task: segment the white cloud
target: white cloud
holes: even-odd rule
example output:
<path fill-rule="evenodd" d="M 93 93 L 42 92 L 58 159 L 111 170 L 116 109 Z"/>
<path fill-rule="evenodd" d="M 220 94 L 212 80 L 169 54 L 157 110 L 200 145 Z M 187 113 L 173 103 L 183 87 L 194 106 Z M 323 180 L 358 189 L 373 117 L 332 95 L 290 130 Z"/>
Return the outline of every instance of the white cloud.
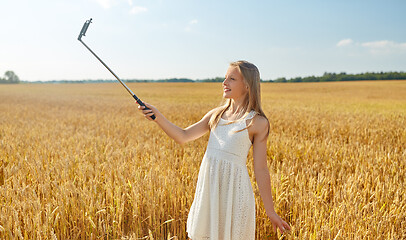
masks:
<path fill-rule="evenodd" d="M 384 54 L 400 52 L 406 51 L 406 43 L 399 43 L 392 41 L 386 40 L 383 40 L 379 41 L 367 42 L 361 43 L 361 46 L 367 49 L 373 54 Z"/>
<path fill-rule="evenodd" d="M 144 12 L 146 12 L 148 9 L 144 7 L 138 6 L 134 6 L 133 0 L 125 0 L 127 1 L 121 0 L 91 0 L 93 1 L 100 5 L 102 7 L 106 9 L 108 9 L 120 3 L 124 3 L 127 2 L 130 7 L 131 8 L 129 12 L 132 14 L 138 14 Z"/>
<path fill-rule="evenodd" d="M 353 41 L 352 39 L 344 39 L 340 41 L 336 44 L 337 47 L 341 47 L 350 45 L 354 42 Z"/>
<path fill-rule="evenodd" d="M 191 31 L 192 29 L 192 25 L 194 25 L 198 23 L 198 20 L 196 19 L 192 19 L 194 20 L 189 21 L 188 25 L 185 27 L 185 31 Z"/>
<path fill-rule="evenodd" d="M 402 48 L 406 46 L 406 43 L 396 43 L 392 41 L 384 40 L 380 41 L 370 42 L 367 42 L 360 44 L 364 47 L 371 48 Z"/>
<path fill-rule="evenodd" d="M 139 6 L 135 6 L 131 8 L 130 13 L 133 14 L 137 14 L 145 12 L 149 11 L 148 10 L 147 8 Z"/>
<path fill-rule="evenodd" d="M 399 53 L 402 54 L 406 52 L 406 42 L 402 43 L 398 43 L 393 41 L 387 40 L 383 40 L 367 42 L 355 42 L 351 39 L 347 38 L 349 39 L 344 39 L 340 41 L 335 45 L 338 47 L 347 47 L 351 46 L 351 48 L 347 48 L 352 50 L 353 51 L 360 50 L 365 50 L 371 54 L 376 55 L 380 55 L 395 54 Z"/>
<path fill-rule="evenodd" d="M 111 7 L 112 7 L 112 5 L 117 1 L 113 0 L 92 0 L 96 2 L 104 8 L 107 9 Z"/>
<path fill-rule="evenodd" d="M 196 19 L 194 19 L 190 21 L 189 24 L 190 25 L 197 24 L 198 22 L 198 20 Z"/>

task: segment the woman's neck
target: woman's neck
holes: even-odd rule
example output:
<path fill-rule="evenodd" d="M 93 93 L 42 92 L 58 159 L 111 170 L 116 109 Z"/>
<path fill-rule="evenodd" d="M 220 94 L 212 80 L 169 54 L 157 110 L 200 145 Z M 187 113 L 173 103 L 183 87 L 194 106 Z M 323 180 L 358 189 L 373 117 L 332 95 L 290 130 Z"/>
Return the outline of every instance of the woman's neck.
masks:
<path fill-rule="evenodd" d="M 245 109 L 244 99 L 240 98 L 241 99 L 231 99 L 231 104 L 228 109 L 229 115 L 238 115 L 246 113 L 244 107 Z"/>

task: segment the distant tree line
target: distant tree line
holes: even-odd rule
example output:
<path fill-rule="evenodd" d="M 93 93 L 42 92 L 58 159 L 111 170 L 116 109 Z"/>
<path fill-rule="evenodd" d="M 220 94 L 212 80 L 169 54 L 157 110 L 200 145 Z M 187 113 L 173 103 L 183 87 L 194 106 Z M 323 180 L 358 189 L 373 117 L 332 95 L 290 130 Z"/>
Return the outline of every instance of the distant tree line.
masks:
<path fill-rule="evenodd" d="M 171 78 L 169 79 L 152 80 L 137 80 L 133 79 L 125 80 L 127 82 L 195 82 L 194 80 L 186 78 Z"/>
<path fill-rule="evenodd" d="M 315 76 L 290 78 L 290 79 L 283 78 L 279 78 L 275 80 L 270 80 L 273 82 L 319 82 L 340 81 L 352 81 L 375 80 L 401 80 L 406 79 L 406 72 L 371 72 L 356 74 L 349 74 L 342 72 L 338 74 L 334 73 L 325 72 L 322 76 L 317 77 Z"/>
<path fill-rule="evenodd" d="M 20 83 L 20 80 L 18 76 L 12 71 L 6 71 L 4 75 L 4 78 L 1 78 L 0 76 L 0 83 L 1 83 L 5 84 L 3 83 L 13 84 Z"/>
<path fill-rule="evenodd" d="M 60 80 L 40 81 L 24 81 L 24 83 L 104 83 L 117 82 L 117 80 L 115 79 L 107 79 L 109 80 L 102 79 L 99 79 L 95 80 Z M 170 78 L 170 79 L 150 80 L 130 79 L 121 79 L 122 81 L 127 82 L 195 82 L 194 80 L 186 78 Z"/>
<path fill-rule="evenodd" d="M 217 78 L 212 78 L 206 79 L 196 80 L 196 82 L 222 82 L 224 81 L 224 77 L 215 77 Z"/>
<path fill-rule="evenodd" d="M 371 72 L 355 74 L 348 74 L 345 72 L 338 73 L 333 73 L 325 72 L 322 76 L 318 76 L 298 77 L 288 79 L 284 78 L 278 78 L 274 80 L 260 80 L 263 82 L 320 82 L 343 81 L 352 81 L 375 80 L 406 80 L 406 72 Z M 19 82 L 28 83 L 96 83 L 115 82 L 116 80 L 75 80 L 62 80 L 40 81 L 31 82 L 27 81 L 21 81 L 16 74 L 12 71 L 8 71 L 4 74 L 4 78 L 0 78 L 0 83 L 21 83 Z M 123 81 L 128 82 L 221 82 L 225 79 L 222 77 L 218 77 L 212 78 L 193 80 L 188 78 L 174 78 L 155 80 L 124 79 Z"/>

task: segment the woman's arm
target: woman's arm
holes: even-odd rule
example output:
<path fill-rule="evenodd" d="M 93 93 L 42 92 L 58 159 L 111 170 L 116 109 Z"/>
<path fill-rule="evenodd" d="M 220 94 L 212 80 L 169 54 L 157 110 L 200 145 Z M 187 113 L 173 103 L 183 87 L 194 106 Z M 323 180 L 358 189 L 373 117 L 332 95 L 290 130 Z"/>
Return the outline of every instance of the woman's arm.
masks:
<path fill-rule="evenodd" d="M 155 121 L 163 130 L 166 134 L 180 144 L 184 144 L 185 143 L 196 139 L 204 135 L 208 130 L 209 132 L 209 127 L 208 123 L 210 119 L 213 110 L 209 111 L 201 120 L 190 126 L 184 129 L 177 126 L 164 117 L 164 115 L 160 113 L 156 107 L 145 102 L 143 103 L 151 110 L 142 110 L 145 108 L 139 105 L 138 108 L 144 115 L 148 120 Z M 150 116 L 154 115 L 156 116 L 156 120 L 152 120 Z"/>
<path fill-rule="evenodd" d="M 267 165 L 267 157 L 266 153 L 267 143 L 267 136 L 269 125 L 267 119 L 257 116 L 253 125 L 252 125 L 254 133 L 253 152 L 254 166 L 254 170 L 255 176 L 260 193 L 267 215 L 271 221 L 275 232 L 278 227 L 282 233 L 286 230 L 290 230 L 290 226 L 276 214 L 273 201 L 271 189 L 270 174 Z"/>

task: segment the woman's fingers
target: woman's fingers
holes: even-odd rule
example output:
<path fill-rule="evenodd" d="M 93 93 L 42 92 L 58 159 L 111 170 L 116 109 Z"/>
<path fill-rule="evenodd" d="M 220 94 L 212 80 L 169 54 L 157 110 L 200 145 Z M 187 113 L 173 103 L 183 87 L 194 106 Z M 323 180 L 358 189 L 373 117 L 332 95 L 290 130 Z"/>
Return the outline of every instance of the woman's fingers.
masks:
<path fill-rule="evenodd" d="M 143 116 L 146 116 L 144 117 L 151 121 L 154 121 L 154 119 L 152 119 L 152 117 L 154 114 L 155 113 L 150 113 Z"/>
<path fill-rule="evenodd" d="M 281 234 L 285 234 L 284 233 L 291 230 L 291 228 L 288 223 L 284 222 L 286 221 L 281 220 L 281 221 L 276 223 L 272 223 L 273 229 L 274 232 L 277 233 L 277 229 L 279 229 L 281 233 Z"/>
<path fill-rule="evenodd" d="M 284 221 L 282 220 L 281 224 L 279 225 L 279 229 L 283 235 L 286 231 L 290 231 L 291 229 L 289 225 L 290 224 L 288 224 Z"/>
<path fill-rule="evenodd" d="M 152 110 L 151 109 L 143 110 L 147 107 L 139 105 L 138 108 L 138 109 L 144 113 L 144 114 L 152 112 Z"/>
<path fill-rule="evenodd" d="M 148 120 L 155 121 L 156 119 L 156 115 L 154 120 L 151 117 L 159 112 L 154 106 L 149 104 L 145 102 L 144 101 L 145 106 L 141 106 L 141 105 L 138 106 L 138 110 L 141 111 L 145 118 L 147 118 Z"/>
<path fill-rule="evenodd" d="M 286 222 L 275 213 L 277 212 L 273 212 L 268 215 L 268 216 L 271 222 L 273 227 L 273 230 L 276 234 L 278 228 L 282 234 L 286 232 L 286 231 L 290 231 L 291 229 L 288 223 Z"/>
<path fill-rule="evenodd" d="M 283 220 L 283 225 L 285 229 L 290 231 L 291 229 L 290 225 L 286 222 L 284 221 Z"/>
<path fill-rule="evenodd" d="M 154 120 L 150 117 L 154 115 L 153 110 L 150 108 L 149 108 L 148 103 L 147 105 L 144 101 L 144 104 L 147 106 L 143 106 L 139 105 L 138 108 L 142 113 L 146 119 L 150 120 Z M 145 110 L 146 107 L 147 109 L 147 107 L 150 109 Z"/>

